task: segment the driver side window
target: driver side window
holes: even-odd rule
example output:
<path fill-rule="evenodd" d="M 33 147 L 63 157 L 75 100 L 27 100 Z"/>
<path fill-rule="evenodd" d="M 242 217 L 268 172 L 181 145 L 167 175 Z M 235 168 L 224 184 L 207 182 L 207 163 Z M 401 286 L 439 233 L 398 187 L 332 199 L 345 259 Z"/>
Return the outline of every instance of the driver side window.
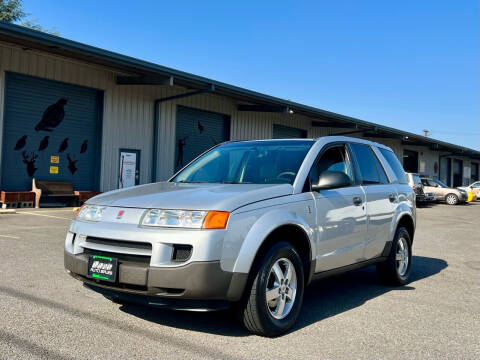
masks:
<path fill-rule="evenodd" d="M 353 184 L 354 181 L 352 165 L 349 158 L 348 154 L 344 145 L 339 146 L 334 146 L 330 148 L 323 152 L 313 165 L 311 170 L 309 179 L 311 184 L 316 184 L 323 172 L 328 171 L 336 171 L 345 173 L 351 180 Z"/>

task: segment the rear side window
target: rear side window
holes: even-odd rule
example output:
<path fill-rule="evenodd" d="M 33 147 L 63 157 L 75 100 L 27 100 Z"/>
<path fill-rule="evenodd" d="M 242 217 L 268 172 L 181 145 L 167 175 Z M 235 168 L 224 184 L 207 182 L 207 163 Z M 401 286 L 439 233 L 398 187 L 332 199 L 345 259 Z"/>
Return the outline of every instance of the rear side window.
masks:
<path fill-rule="evenodd" d="M 399 183 L 403 184 L 407 184 L 407 178 L 404 170 L 401 164 L 394 153 L 392 151 L 380 148 L 379 149 L 380 151 L 383 156 L 389 164 L 392 169 L 394 172 L 397 178 Z"/>
<path fill-rule="evenodd" d="M 376 156 L 368 145 L 353 143 L 351 145 L 359 170 L 362 180 L 363 184 L 375 184 L 388 183 L 388 180 L 382 166 Z"/>

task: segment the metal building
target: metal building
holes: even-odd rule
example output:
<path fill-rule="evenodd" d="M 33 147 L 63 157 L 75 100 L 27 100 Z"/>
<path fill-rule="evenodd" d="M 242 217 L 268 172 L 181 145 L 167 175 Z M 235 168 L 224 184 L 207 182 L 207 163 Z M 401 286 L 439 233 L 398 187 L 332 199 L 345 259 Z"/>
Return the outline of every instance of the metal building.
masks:
<path fill-rule="evenodd" d="M 6 191 L 31 190 L 31 179 L 72 181 L 75 189 L 108 191 L 116 188 L 166 179 L 200 152 L 220 142 L 231 139 L 251 139 L 293 137 L 315 137 L 336 134 L 364 137 L 391 146 L 408 170 L 439 178 L 456 187 L 479 179 L 480 152 L 475 150 L 292 102 L 147 62 L 15 25 L 0 23 L 0 147 L 0 189 Z"/>

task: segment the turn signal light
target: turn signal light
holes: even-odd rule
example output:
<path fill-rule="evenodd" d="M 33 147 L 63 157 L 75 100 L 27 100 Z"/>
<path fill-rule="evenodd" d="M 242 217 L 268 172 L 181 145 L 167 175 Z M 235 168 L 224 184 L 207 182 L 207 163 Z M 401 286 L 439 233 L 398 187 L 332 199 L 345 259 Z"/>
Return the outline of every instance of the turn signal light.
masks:
<path fill-rule="evenodd" d="M 78 216 L 80 212 L 86 205 L 85 203 L 76 209 L 75 210 L 74 214 L 74 218 L 75 220 Z"/>
<path fill-rule="evenodd" d="M 209 211 L 205 218 L 202 228 L 205 229 L 225 229 L 227 224 L 230 213 L 229 212 L 221 211 Z"/>

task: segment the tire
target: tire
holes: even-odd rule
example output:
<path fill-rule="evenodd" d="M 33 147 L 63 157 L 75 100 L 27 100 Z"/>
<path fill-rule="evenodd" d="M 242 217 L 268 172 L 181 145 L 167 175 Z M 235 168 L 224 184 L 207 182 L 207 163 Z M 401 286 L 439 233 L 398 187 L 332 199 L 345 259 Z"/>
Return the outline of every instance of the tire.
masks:
<path fill-rule="evenodd" d="M 450 193 L 451 194 L 447 194 L 445 198 L 446 203 L 450 205 L 457 205 L 458 203 L 458 198 L 456 194 Z"/>
<path fill-rule="evenodd" d="M 411 238 L 405 227 L 399 227 L 396 232 L 389 255 L 386 261 L 378 265 L 377 266 L 377 273 L 381 282 L 389 285 L 400 286 L 407 284 L 410 276 L 412 261 Z"/>
<path fill-rule="evenodd" d="M 280 242 L 273 245 L 253 270 L 242 301 L 238 305 L 237 312 L 244 325 L 251 333 L 268 337 L 278 336 L 286 332 L 293 326 L 299 315 L 303 299 L 304 289 L 304 272 L 301 258 L 290 243 Z M 267 304 L 267 302 L 267 289 L 271 298 Z M 287 269 L 292 269 L 291 274 Z"/>

